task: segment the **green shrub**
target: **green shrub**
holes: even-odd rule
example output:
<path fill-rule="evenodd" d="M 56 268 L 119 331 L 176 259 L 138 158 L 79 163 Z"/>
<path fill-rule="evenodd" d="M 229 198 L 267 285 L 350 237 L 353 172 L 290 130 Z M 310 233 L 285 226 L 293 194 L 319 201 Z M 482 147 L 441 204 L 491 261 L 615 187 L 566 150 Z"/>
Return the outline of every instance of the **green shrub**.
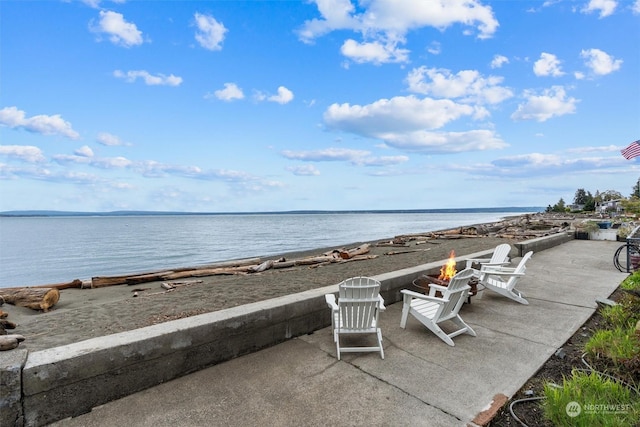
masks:
<path fill-rule="evenodd" d="M 621 289 L 632 290 L 640 290 L 640 271 L 636 271 L 633 273 L 624 280 L 620 285 Z"/>
<path fill-rule="evenodd" d="M 640 318 L 640 312 L 633 310 L 637 304 L 640 308 L 640 299 L 637 298 L 638 302 L 633 301 L 633 297 L 627 296 L 623 296 L 616 306 L 607 306 L 601 309 L 600 312 L 608 326 L 612 328 L 629 328 L 635 325 Z"/>
<path fill-rule="evenodd" d="M 614 363 L 633 358 L 640 354 L 640 341 L 635 333 L 635 327 L 629 327 L 625 328 L 617 327 L 615 329 L 609 330 L 603 329 L 595 332 L 585 345 L 585 350 L 587 354 L 597 358 L 604 357 L 610 360 Z"/>
<path fill-rule="evenodd" d="M 607 306 L 601 309 L 600 313 L 609 326 L 613 328 L 619 327 L 623 327 L 623 328 L 631 326 L 631 320 L 629 320 L 629 314 L 621 304 L 619 304 L 612 306 Z"/>
<path fill-rule="evenodd" d="M 619 383 L 603 376 L 595 372 L 587 373 L 574 370 L 569 378 L 564 377 L 562 387 L 549 383 L 544 386 L 544 394 L 546 398 L 541 403 L 545 417 L 556 426 L 582 426 L 586 427 L 601 426 L 632 426 L 640 424 L 640 402 L 638 396 L 632 393 L 630 389 Z"/>

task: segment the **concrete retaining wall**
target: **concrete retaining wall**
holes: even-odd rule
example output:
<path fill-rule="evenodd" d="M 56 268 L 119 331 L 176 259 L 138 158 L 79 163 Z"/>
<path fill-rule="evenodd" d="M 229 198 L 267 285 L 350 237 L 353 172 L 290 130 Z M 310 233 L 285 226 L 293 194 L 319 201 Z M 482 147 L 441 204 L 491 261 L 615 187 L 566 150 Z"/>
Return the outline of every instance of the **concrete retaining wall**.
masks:
<path fill-rule="evenodd" d="M 534 253 L 560 245 L 574 239 L 574 232 L 567 232 L 565 233 L 559 233 L 529 240 L 514 244 L 518 253 L 517 256 L 521 257 L 529 251 L 533 251 Z"/>
<path fill-rule="evenodd" d="M 324 299 L 325 294 L 338 292 L 337 284 L 327 287 L 164 323 L 126 332 L 95 338 L 64 346 L 29 353 L 23 349 L 0 353 L 0 426 L 39 426 L 87 412 L 96 406 L 190 373 L 331 325 L 330 314 Z M 443 260 L 375 276 L 381 283 L 381 293 L 387 305 L 401 300 L 401 289 L 410 288 L 412 281 L 421 275 L 438 273 Z M 550 236 L 527 245 L 526 242 L 516 245 L 518 251 L 543 250 L 567 241 Z M 491 256 L 492 249 L 455 258 L 458 270 L 464 268 L 464 259 Z"/>

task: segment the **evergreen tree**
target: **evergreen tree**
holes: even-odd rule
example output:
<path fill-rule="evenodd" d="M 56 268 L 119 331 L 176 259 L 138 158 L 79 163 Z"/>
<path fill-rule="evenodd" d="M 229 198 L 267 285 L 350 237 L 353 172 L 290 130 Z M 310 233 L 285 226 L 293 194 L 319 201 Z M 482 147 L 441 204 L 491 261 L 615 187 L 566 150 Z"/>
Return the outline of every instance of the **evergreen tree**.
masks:
<path fill-rule="evenodd" d="M 573 203 L 579 205 L 584 205 L 587 201 L 587 193 L 584 189 L 580 188 L 581 189 L 576 190 Z"/>
<path fill-rule="evenodd" d="M 552 212 L 566 212 L 566 207 L 565 202 L 562 197 L 551 209 Z"/>

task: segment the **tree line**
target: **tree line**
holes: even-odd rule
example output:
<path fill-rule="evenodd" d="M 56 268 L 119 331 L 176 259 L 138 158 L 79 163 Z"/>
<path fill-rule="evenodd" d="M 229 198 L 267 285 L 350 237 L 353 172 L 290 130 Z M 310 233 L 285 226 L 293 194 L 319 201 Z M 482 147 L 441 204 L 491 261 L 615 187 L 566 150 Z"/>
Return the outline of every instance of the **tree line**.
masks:
<path fill-rule="evenodd" d="M 617 200 L 623 208 L 626 213 L 635 214 L 640 213 L 640 179 L 633 187 L 632 192 L 628 197 L 624 197 L 620 192 L 613 190 L 607 190 L 603 192 L 596 191 L 594 196 L 591 192 L 581 188 L 576 190 L 573 201 L 573 205 L 568 206 L 562 197 L 554 206 L 548 205 L 545 212 L 569 212 L 574 211 L 591 212 L 595 212 L 597 207 L 607 202 Z"/>

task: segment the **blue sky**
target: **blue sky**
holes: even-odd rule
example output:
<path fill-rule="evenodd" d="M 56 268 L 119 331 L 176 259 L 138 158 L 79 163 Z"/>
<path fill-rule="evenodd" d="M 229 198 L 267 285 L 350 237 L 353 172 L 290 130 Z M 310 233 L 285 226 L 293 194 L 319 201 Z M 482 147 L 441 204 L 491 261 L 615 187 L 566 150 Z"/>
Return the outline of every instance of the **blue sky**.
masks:
<path fill-rule="evenodd" d="M 512 206 L 548 206 L 562 198 L 570 204 L 578 187 L 590 192 L 616 190 L 628 197 L 640 176 L 639 158 L 626 160 L 619 151 L 640 136 L 640 0 L 512 1 L 432 0 L 203 1 L 4 1 L 0 5 L 0 211 L 30 209 L 89 211 L 136 210 L 223 212 L 302 210 L 405 209 Z"/>

